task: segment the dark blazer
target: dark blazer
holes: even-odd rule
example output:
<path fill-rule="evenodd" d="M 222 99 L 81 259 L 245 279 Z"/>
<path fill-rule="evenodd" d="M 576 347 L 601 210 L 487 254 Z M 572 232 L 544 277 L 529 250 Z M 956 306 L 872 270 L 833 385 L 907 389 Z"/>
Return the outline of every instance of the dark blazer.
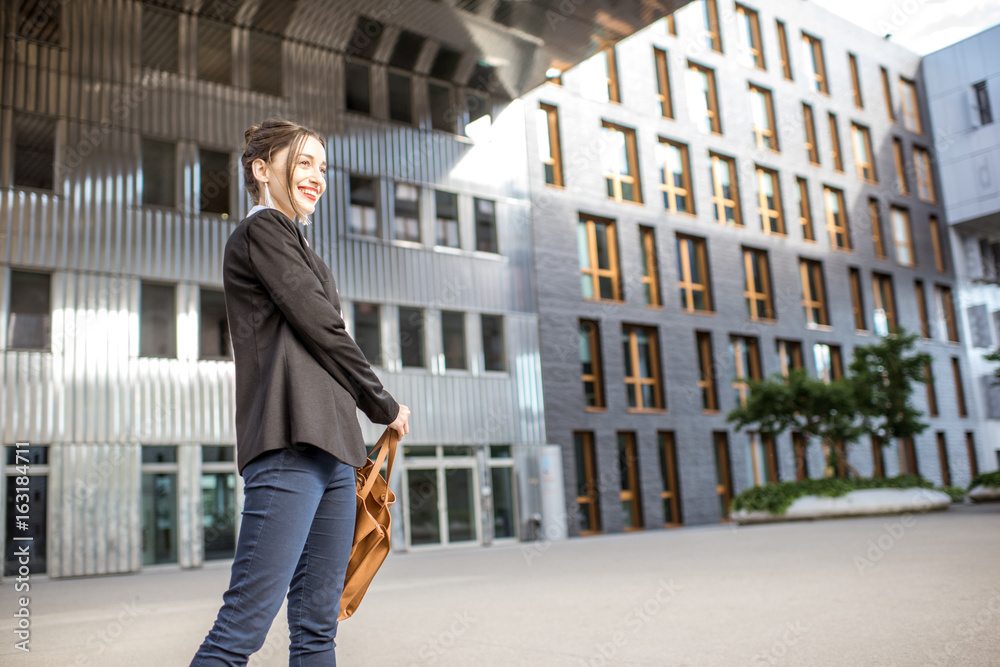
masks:
<path fill-rule="evenodd" d="M 385 389 L 345 327 L 337 287 L 330 269 L 310 247 L 295 222 L 276 209 L 267 208 L 248 216 L 237 226 L 226 243 L 223 268 L 225 299 L 235 359 L 237 456 L 239 473 L 252 459 L 266 451 L 304 443 L 315 445 L 355 468 L 365 464 L 366 451 L 356 411 L 359 407 L 373 423 L 390 424 L 397 416 L 398 404 Z"/>

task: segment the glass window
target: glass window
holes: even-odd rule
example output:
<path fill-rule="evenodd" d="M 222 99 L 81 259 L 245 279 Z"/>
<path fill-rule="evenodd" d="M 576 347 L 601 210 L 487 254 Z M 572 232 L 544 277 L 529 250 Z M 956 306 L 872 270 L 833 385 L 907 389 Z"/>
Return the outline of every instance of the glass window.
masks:
<path fill-rule="evenodd" d="M 883 87 L 884 99 L 888 118 L 891 122 L 895 122 L 895 117 L 891 93 L 891 89 L 889 75 L 887 69 L 884 67 L 880 67 L 881 78 Z"/>
<path fill-rule="evenodd" d="M 687 312 L 713 312 L 709 275 L 708 259 L 705 239 L 677 234 L 677 239 L 679 286 L 682 309 Z"/>
<path fill-rule="evenodd" d="M 177 358 L 176 332 L 177 322 L 175 289 L 173 285 L 154 284 L 143 282 L 141 286 L 140 305 L 140 356 Z"/>
<path fill-rule="evenodd" d="M 279 96 L 283 95 L 282 38 L 251 30 L 249 34 L 250 86 L 251 90 L 274 96 Z"/>
<path fill-rule="evenodd" d="M 905 195 L 909 195 L 910 193 L 904 161 L 903 154 L 903 147 L 901 139 L 897 138 L 893 138 L 893 145 L 894 163 L 896 175 L 895 184 L 895 190 L 898 194 Z"/>
<path fill-rule="evenodd" d="M 661 497 L 663 506 L 664 520 L 665 527 L 677 526 L 683 524 L 680 506 L 679 489 L 674 432 L 661 432 L 658 434 L 659 440 L 659 446 L 658 450 L 662 488 Z"/>
<path fill-rule="evenodd" d="M 943 285 L 935 285 L 935 292 L 938 315 L 938 321 L 942 324 L 943 332 L 947 334 L 947 340 L 953 342 L 959 342 L 958 325 L 953 301 L 951 288 Z"/>
<path fill-rule="evenodd" d="M 391 66 L 409 70 L 413 69 L 420 54 L 424 46 L 425 38 L 407 30 L 402 30 L 397 37 L 389 63 Z"/>
<path fill-rule="evenodd" d="M 178 73 L 179 69 L 179 13 L 157 8 L 143 4 L 141 13 L 142 29 L 141 52 L 141 67 L 169 72 Z"/>
<path fill-rule="evenodd" d="M 230 155 L 226 153 L 204 149 L 199 149 L 200 184 L 199 203 L 199 210 L 204 213 L 218 214 L 224 219 L 228 218 L 231 211 L 231 192 L 233 176 L 230 170 Z"/>
<path fill-rule="evenodd" d="M 376 183 L 374 178 L 350 175 L 349 179 L 350 199 L 350 231 L 355 234 L 374 237 L 380 237 L 376 200 L 377 202 Z"/>
<path fill-rule="evenodd" d="M 782 376 L 787 377 L 792 370 L 799 370 L 803 368 L 803 363 L 802 346 L 801 341 L 776 339 L 776 349 L 779 366 Z"/>
<path fill-rule="evenodd" d="M 978 112 L 980 125 L 987 125 L 992 123 L 993 119 L 987 86 L 987 82 L 984 80 L 973 85 L 973 94 Z"/>
<path fill-rule="evenodd" d="M 13 187 L 32 188 L 53 191 L 54 187 L 56 128 L 56 119 L 51 117 L 14 111 L 13 116 Z"/>
<path fill-rule="evenodd" d="M 909 130 L 918 134 L 922 134 L 922 124 L 915 82 L 900 76 L 900 84 L 904 127 Z"/>
<path fill-rule="evenodd" d="M 445 368 L 449 370 L 467 368 L 465 337 L 465 316 L 463 312 L 442 311 L 441 315 L 442 329 L 442 345 L 444 356 Z"/>
<path fill-rule="evenodd" d="M 688 96 L 691 107 L 691 116 L 696 122 L 700 131 L 721 134 L 722 132 L 714 70 L 688 61 Z"/>
<path fill-rule="evenodd" d="M 419 188 L 413 185 L 401 183 L 395 183 L 395 239 L 419 243 L 421 239 L 421 235 L 419 215 L 419 206 L 420 192 Z"/>
<path fill-rule="evenodd" d="M 176 144 L 152 139 L 143 138 L 141 142 L 141 154 L 142 170 L 141 179 L 142 201 L 143 205 L 153 205 L 174 208 L 176 204 Z"/>
<path fill-rule="evenodd" d="M 628 325 L 622 325 L 622 341 L 624 350 L 626 395 L 629 411 L 664 410 L 664 405 L 659 363 L 657 332 L 656 328 Z"/>
<path fill-rule="evenodd" d="M 841 378 L 843 374 L 841 351 L 839 346 L 820 343 L 816 343 L 813 347 L 814 360 L 817 377 L 827 383 Z"/>
<path fill-rule="evenodd" d="M 749 85 L 753 122 L 753 131 L 755 143 L 758 148 L 779 151 L 774 110 L 771 91 L 751 84 Z"/>
<path fill-rule="evenodd" d="M 7 330 L 7 347 L 13 349 L 51 350 L 51 274 L 10 270 L 9 307 Z"/>
<path fill-rule="evenodd" d="M 872 273 L 875 311 L 874 318 L 875 329 L 876 333 L 883 336 L 893 332 L 897 329 L 898 323 L 895 308 L 895 303 L 892 277 L 886 274 Z"/>
<path fill-rule="evenodd" d="M 903 266 L 916 266 L 915 255 L 914 255 L 910 225 L 909 212 L 905 209 L 893 206 L 891 209 L 891 218 L 894 242 L 897 262 Z"/>
<path fill-rule="evenodd" d="M 844 172 L 843 161 L 843 157 L 841 147 L 839 132 L 836 115 L 830 112 L 828 116 L 831 140 L 831 147 L 834 167 L 835 171 Z"/>
<path fill-rule="evenodd" d="M 371 114 L 371 82 L 370 67 L 369 62 L 345 58 L 345 106 L 347 110 L 367 114 Z"/>
<path fill-rule="evenodd" d="M 734 372 L 732 384 L 734 400 L 736 405 L 744 405 L 749 395 L 750 389 L 750 380 L 760 380 L 762 376 L 759 353 L 758 341 L 756 337 L 736 336 L 730 336 L 730 353 L 732 360 Z"/>
<path fill-rule="evenodd" d="M 712 200 L 715 212 L 716 222 L 743 225 L 737 182 L 735 159 L 710 152 L 711 166 L 711 174 L 713 186 L 713 195 Z"/>
<path fill-rule="evenodd" d="M 743 248 L 744 278 L 744 295 L 750 320 L 775 320 L 775 315 L 772 296 L 771 281 L 767 252 L 759 249 Z"/>
<path fill-rule="evenodd" d="M 608 197 L 617 201 L 630 201 L 638 203 L 642 201 L 639 179 L 637 150 L 635 130 L 615 125 L 604 120 L 603 125 L 602 159 Z"/>
<path fill-rule="evenodd" d="M 815 237 L 811 213 L 811 206 L 807 182 L 805 178 L 797 177 L 798 204 L 799 216 L 799 220 L 804 240 L 815 241 Z"/>
<path fill-rule="evenodd" d="M 460 248 L 460 240 L 458 214 L 458 194 L 439 191 L 435 191 L 436 219 L 436 245 L 455 248 Z"/>
<path fill-rule="evenodd" d="M 780 186 L 777 171 L 758 166 L 757 172 L 759 203 L 758 210 L 760 215 L 762 230 L 766 233 L 786 235 L 780 192 Z"/>
<path fill-rule="evenodd" d="M 178 527 L 177 446 L 142 446 L 141 485 L 142 500 L 141 505 L 142 519 L 141 526 L 142 564 L 147 565 L 177 562 Z"/>
<path fill-rule="evenodd" d="M 652 227 L 639 226 L 641 246 L 640 251 L 644 301 L 647 306 L 661 306 L 655 236 L 655 231 Z"/>
<path fill-rule="evenodd" d="M 765 64 L 758 13 L 744 5 L 736 4 L 736 9 L 738 21 L 738 29 L 740 40 L 740 61 L 744 64 L 761 70 L 765 70 Z"/>
<path fill-rule="evenodd" d="M 233 359 L 233 353 L 224 294 L 223 290 L 200 288 L 200 332 L 199 359 Z"/>
<path fill-rule="evenodd" d="M 703 19 L 704 32 L 703 33 L 706 46 L 715 51 L 721 54 L 723 49 L 719 24 L 719 16 L 717 2 L 716 0 L 701 0 Z"/>
<path fill-rule="evenodd" d="M 945 263 L 940 234 L 938 218 L 934 215 L 930 215 L 928 221 L 932 248 L 935 259 L 935 266 L 937 271 L 941 273 L 945 273 Z M 996 260 L 1000 260 L 1000 257 L 995 257 Z"/>
<path fill-rule="evenodd" d="M 852 308 L 856 330 L 863 331 L 867 330 L 860 270 L 854 267 L 848 267 L 851 292 Z"/>
<path fill-rule="evenodd" d="M 924 283 L 919 279 L 914 281 L 914 289 L 921 329 L 921 337 L 928 339 L 932 337 L 928 313 Z"/>
<path fill-rule="evenodd" d="M 638 457 L 635 433 L 618 433 L 618 456 L 620 479 L 620 496 L 622 523 L 625 531 L 643 528 L 640 485 L 639 480 Z"/>
<path fill-rule="evenodd" d="M 496 222 L 496 203 L 490 200 L 475 198 L 474 203 L 476 230 L 476 249 L 481 252 L 498 253 Z"/>
<path fill-rule="evenodd" d="M 423 310 L 418 308 L 399 307 L 399 319 L 401 366 L 406 367 L 425 367 L 424 354 L 424 317 Z"/>
<path fill-rule="evenodd" d="M 872 183 L 877 183 L 877 176 L 875 168 L 874 157 L 869 128 L 853 122 L 852 127 L 852 133 L 856 166 L 859 179 Z"/>
<path fill-rule="evenodd" d="M 851 73 L 853 95 L 856 108 L 863 109 L 863 98 L 861 88 L 860 76 L 858 66 L 857 57 L 852 53 L 848 53 L 849 65 Z"/>
<path fill-rule="evenodd" d="M 599 502 L 599 480 L 597 472 L 597 462 L 595 449 L 594 436 L 592 432 L 575 432 L 574 437 L 574 451 L 577 491 L 577 524 L 581 535 L 595 534 L 601 532 L 601 526 Z"/>
<path fill-rule="evenodd" d="M 621 297 L 615 226 L 614 221 L 581 217 L 578 224 L 578 256 L 581 274 L 581 283 L 583 298 L 590 300 L 603 300 L 620 301 Z"/>
<path fill-rule="evenodd" d="M 661 138 L 657 145 L 657 161 L 660 166 L 660 180 L 665 210 L 675 213 L 681 212 L 694 214 L 694 199 L 692 195 L 690 168 L 688 157 L 688 147 L 684 144 Z"/>
<path fill-rule="evenodd" d="M 559 129 L 557 108 L 551 105 L 541 104 L 538 111 L 537 124 L 537 136 L 541 158 L 545 175 L 545 182 L 550 185 L 563 186 L 563 176 Z"/>
<path fill-rule="evenodd" d="M 665 118 L 674 118 L 673 109 L 667 53 L 663 50 L 658 48 L 654 48 L 654 58 L 657 75 L 657 98 L 660 115 Z"/>
<path fill-rule="evenodd" d="M 581 364 L 581 377 L 584 393 L 585 407 L 590 408 L 605 408 L 602 371 L 600 352 L 600 335 L 598 321 L 580 320 L 578 333 L 579 345 L 579 356 Z"/>
<path fill-rule="evenodd" d="M 844 194 L 842 190 L 826 186 L 824 186 L 824 198 L 826 209 L 827 226 L 831 248 L 851 251 L 852 247 L 846 212 Z"/>
<path fill-rule="evenodd" d="M 354 339 L 370 364 L 377 366 L 382 366 L 381 345 L 380 309 L 377 304 L 355 302 L 353 307 L 354 323 Z"/>
<path fill-rule="evenodd" d="M 803 103 L 803 119 L 805 134 L 805 146 L 810 163 L 819 166 L 820 162 L 813 110 L 811 105 Z"/>
<path fill-rule="evenodd" d="M 927 150 L 921 147 L 913 146 L 913 156 L 917 185 L 917 192 L 919 199 L 932 203 L 936 203 L 936 197 L 930 163 L 930 157 Z"/>
<path fill-rule="evenodd" d="M 869 222 L 871 227 L 873 243 L 877 259 L 887 259 L 887 257 L 882 229 L 881 212 L 879 206 L 878 200 L 874 198 L 869 198 Z"/>
<path fill-rule="evenodd" d="M 409 124 L 413 124 L 413 116 L 412 83 L 411 78 L 408 74 L 390 71 L 387 75 L 389 106 L 389 119 Z"/>
<path fill-rule="evenodd" d="M 803 291 L 803 302 L 807 325 L 811 326 L 824 326 L 829 325 L 825 295 L 825 286 L 822 271 L 822 264 L 815 260 L 800 259 L 800 268 Z"/>
<path fill-rule="evenodd" d="M 955 387 L 955 393 L 959 417 L 963 418 L 967 417 L 968 413 L 960 365 L 960 361 L 957 357 L 953 357 L 951 361 L 952 365 L 953 379 Z"/>
<path fill-rule="evenodd" d="M 481 325 L 484 361 L 484 370 L 489 371 L 506 371 L 505 360 L 505 348 L 502 316 L 483 314 L 481 318 Z"/>
<path fill-rule="evenodd" d="M 349 42 L 345 48 L 347 56 L 358 56 L 369 60 L 373 59 L 384 32 L 384 25 L 379 21 L 361 14 L 357 20 Z"/>
<path fill-rule="evenodd" d="M 198 42 L 198 57 L 197 66 L 199 79 L 231 86 L 233 80 L 232 45 L 232 30 L 230 26 L 200 16 L 197 20 Z M 143 11 L 147 10 L 145 5 Z"/>
<path fill-rule="evenodd" d="M 705 331 L 696 331 L 696 340 L 699 368 L 699 379 L 698 384 L 701 395 L 702 409 L 709 412 L 713 412 L 719 409 L 715 377 L 715 366 L 712 348 L 711 332 Z"/>
<path fill-rule="evenodd" d="M 817 38 L 802 32 L 804 51 L 804 56 L 810 71 L 809 85 L 812 91 L 825 94 L 829 94 L 829 90 L 825 67 L 825 62 L 822 47 L 822 42 Z"/>
<path fill-rule="evenodd" d="M 583 95 L 589 99 L 599 102 L 621 102 L 615 50 L 613 46 L 600 52 L 579 64 L 578 69 Z"/>
<path fill-rule="evenodd" d="M 776 26 L 780 50 L 782 73 L 786 80 L 793 80 L 787 37 L 787 33 L 785 23 L 781 21 L 776 21 Z"/>
<path fill-rule="evenodd" d="M 445 46 L 440 46 L 433 61 L 429 75 L 434 78 L 446 81 L 452 80 L 462 57 L 460 53 Z"/>
<path fill-rule="evenodd" d="M 452 87 L 447 84 L 430 81 L 428 85 L 428 97 L 430 108 L 432 128 L 447 132 L 454 133 L 456 116 L 452 101 Z"/>

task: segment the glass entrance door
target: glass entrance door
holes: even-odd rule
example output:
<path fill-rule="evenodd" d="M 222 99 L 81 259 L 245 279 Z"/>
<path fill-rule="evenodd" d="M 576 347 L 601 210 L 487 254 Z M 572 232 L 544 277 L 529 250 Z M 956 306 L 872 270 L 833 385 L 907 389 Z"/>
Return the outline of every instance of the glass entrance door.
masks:
<path fill-rule="evenodd" d="M 403 513 L 407 547 L 438 546 L 461 544 L 476 544 L 481 542 L 481 509 L 477 462 L 470 449 L 435 446 L 412 446 L 407 448 L 403 484 Z"/>

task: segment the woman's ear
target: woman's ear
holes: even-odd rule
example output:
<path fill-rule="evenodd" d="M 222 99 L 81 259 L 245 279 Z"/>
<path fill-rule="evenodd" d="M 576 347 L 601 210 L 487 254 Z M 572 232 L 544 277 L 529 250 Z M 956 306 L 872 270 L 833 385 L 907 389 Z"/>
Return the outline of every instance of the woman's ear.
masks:
<path fill-rule="evenodd" d="M 270 181 L 268 164 L 261 158 L 256 158 L 252 164 L 252 172 L 254 177 L 258 182 L 267 183 Z"/>

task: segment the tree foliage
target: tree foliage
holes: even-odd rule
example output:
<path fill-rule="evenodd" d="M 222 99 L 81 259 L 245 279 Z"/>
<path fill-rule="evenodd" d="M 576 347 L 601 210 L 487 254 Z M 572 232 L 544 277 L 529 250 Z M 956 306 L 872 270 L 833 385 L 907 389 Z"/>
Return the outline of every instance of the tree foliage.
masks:
<path fill-rule="evenodd" d="M 996 350 L 984 356 L 985 360 L 993 362 L 1000 362 L 1000 346 Z M 1000 386 L 1000 367 L 997 367 L 994 371 L 994 378 L 991 385 Z"/>

